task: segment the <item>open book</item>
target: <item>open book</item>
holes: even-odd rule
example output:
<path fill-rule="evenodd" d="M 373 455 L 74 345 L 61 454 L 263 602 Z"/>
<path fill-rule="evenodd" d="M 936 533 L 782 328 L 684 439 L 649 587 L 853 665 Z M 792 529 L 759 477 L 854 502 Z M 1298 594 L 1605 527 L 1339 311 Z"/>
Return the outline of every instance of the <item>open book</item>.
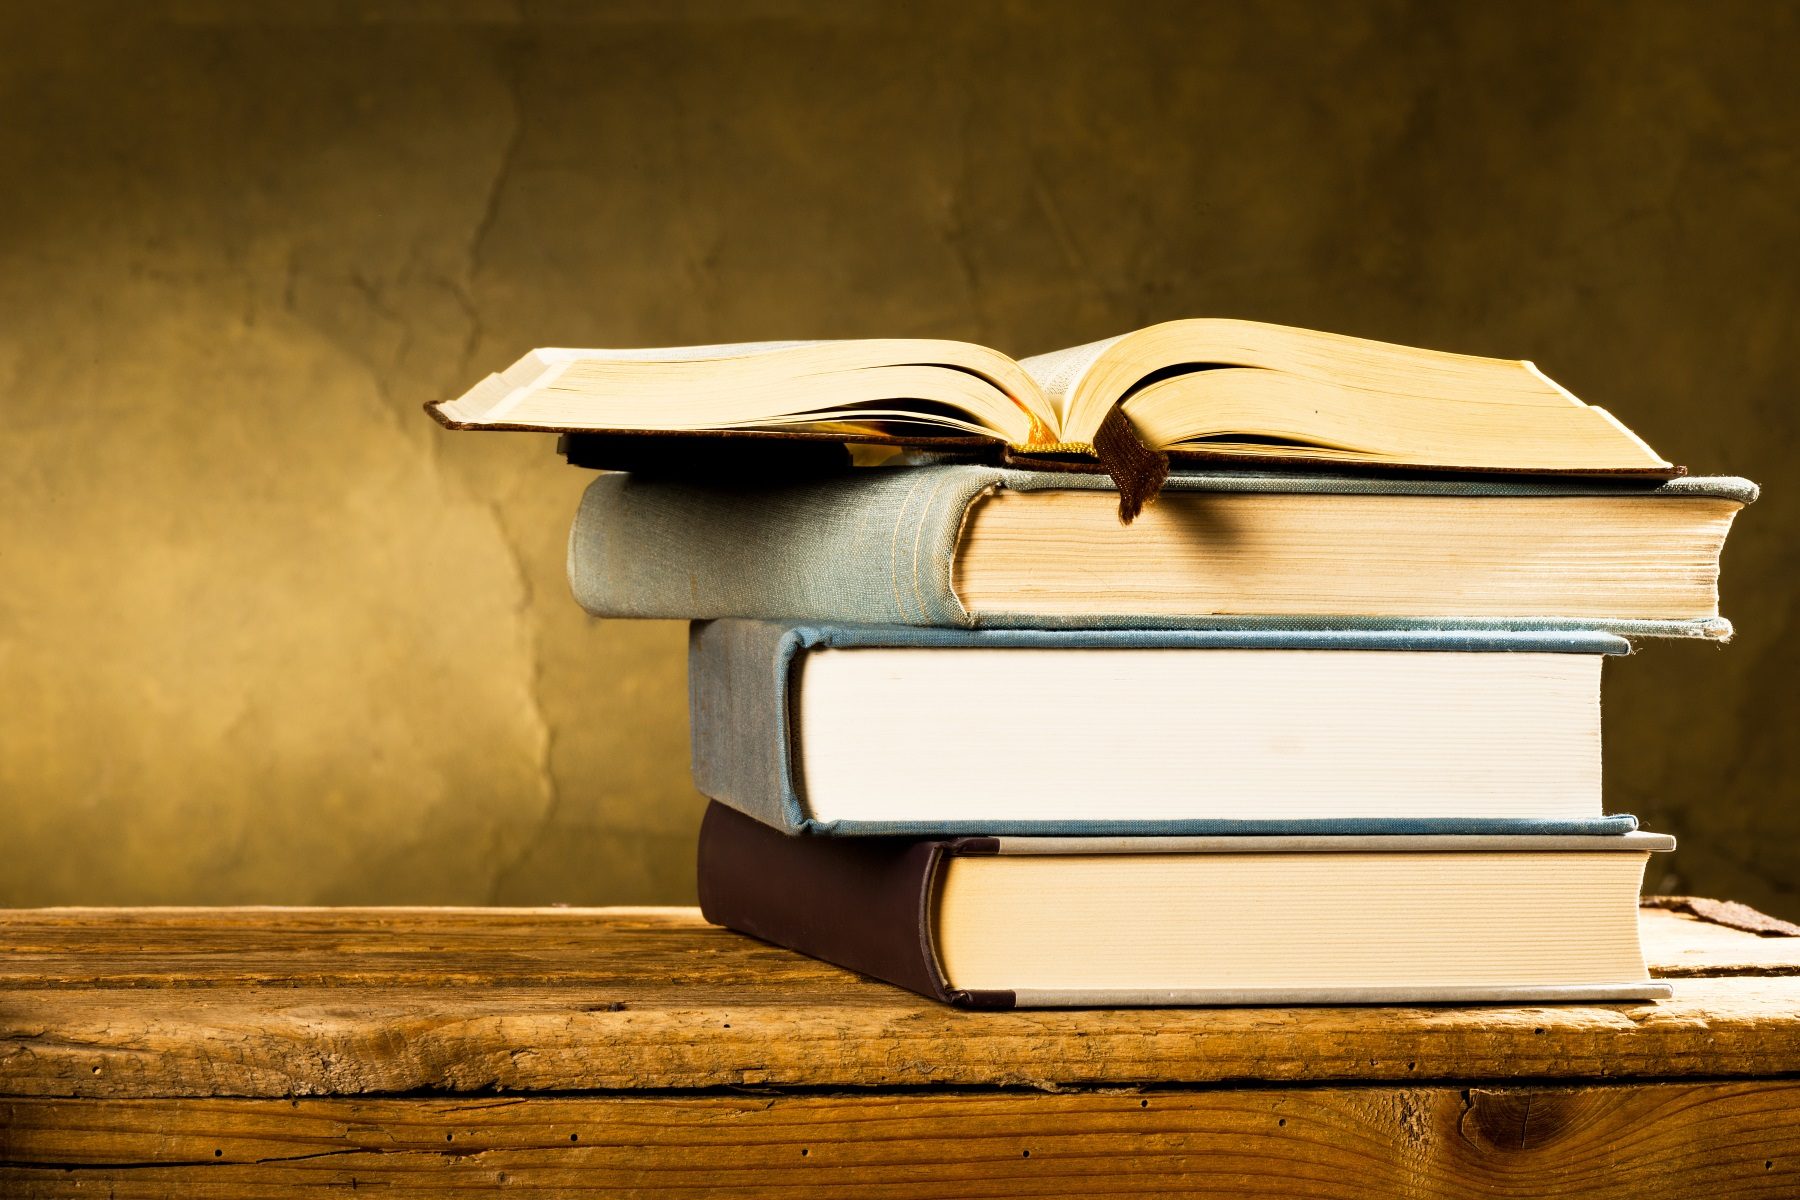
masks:
<path fill-rule="evenodd" d="M 908 339 L 781 342 L 638 350 L 538 349 L 456 398 L 427 407 L 447 427 L 626 433 L 782 433 L 850 442 L 931 443 L 943 438 L 999 443 L 1013 454 L 1108 457 L 1107 434 L 1126 431 L 1141 448 L 1209 459 L 1299 460 L 1423 469 L 1553 473 L 1681 473 L 1604 410 L 1583 403 L 1526 362 L 1465 356 L 1244 320 L 1198 319 L 1163 323 L 1100 342 L 1016 361 L 997 351 L 961 341 Z"/>

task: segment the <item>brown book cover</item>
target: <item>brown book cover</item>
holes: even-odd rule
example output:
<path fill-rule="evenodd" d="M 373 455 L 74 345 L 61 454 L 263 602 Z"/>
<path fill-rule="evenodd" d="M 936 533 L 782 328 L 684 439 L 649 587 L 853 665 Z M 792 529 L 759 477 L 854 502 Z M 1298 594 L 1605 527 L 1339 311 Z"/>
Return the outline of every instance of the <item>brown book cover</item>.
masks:
<path fill-rule="evenodd" d="M 946 858 L 954 855 L 993 854 L 999 847 L 995 838 L 967 837 L 924 840 L 901 838 L 808 839 L 791 837 L 715 801 L 705 813 L 699 841 L 698 876 L 701 910 L 709 921 L 961 1007 L 999 1010 L 1015 1007 L 1012 991 L 956 991 L 945 982 L 932 947 L 931 904 L 937 876 Z"/>

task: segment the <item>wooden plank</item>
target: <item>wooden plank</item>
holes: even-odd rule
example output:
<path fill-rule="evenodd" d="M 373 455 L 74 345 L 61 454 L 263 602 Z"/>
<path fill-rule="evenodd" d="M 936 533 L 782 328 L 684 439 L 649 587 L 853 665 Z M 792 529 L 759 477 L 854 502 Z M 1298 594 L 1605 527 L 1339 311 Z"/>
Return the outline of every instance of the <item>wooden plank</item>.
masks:
<path fill-rule="evenodd" d="M 262 985 L 323 987 L 672 985 L 685 987 L 834 986 L 856 978 L 842 970 L 704 923 L 696 909 L 65 909 L 0 911 L 0 988 L 73 986 L 149 988 Z"/>
<path fill-rule="evenodd" d="M 1357 1200 L 1396 1197 L 1584 1196 L 1592 1200 L 1795 1195 L 1800 1189 L 1800 1083 L 1788 1081 L 1487 1090 L 1409 1087 L 1275 1088 L 1133 1093 L 643 1097 L 439 1100 L 0 1102 L 0 1192 L 10 1197 L 264 1197 L 366 1189 L 395 1197 L 491 1189 L 538 1195 L 791 1196 L 936 1199 L 945 1196 L 1304 1196 Z"/>
<path fill-rule="evenodd" d="M 741 1086 L 842 1087 L 1030 1087 L 1237 1081 L 1419 1080 L 1737 1076 L 1800 1073 L 1800 977 L 1673 980 L 1675 998 L 1659 1003 L 1501 1007 L 1266 1008 L 961 1012 L 892 988 L 860 984 L 821 994 L 766 987 L 417 988 L 30 989 L 0 992 L 0 1095 L 114 1097 L 347 1095 L 431 1091 L 574 1091 Z"/>
<path fill-rule="evenodd" d="M 0 988 L 273 986 L 382 987 L 436 984 L 455 987 L 592 986 L 768 987 L 841 990 L 857 977 L 809 959 L 706 924 L 695 909 L 60 909 L 0 911 Z M 1646 910 L 1639 919 L 1647 957 L 1656 973 L 1673 975 L 1800 974 L 1800 939 L 1764 938 L 1670 912 Z"/>
<path fill-rule="evenodd" d="M 67 910 L 0 912 L 0 1094 L 121 1098 L 724 1087 L 1020 1086 L 1281 1081 L 1748 1076 L 1800 1071 L 1800 976 L 1783 965 L 1792 946 L 1661 911 L 1644 914 L 1646 941 L 1664 963 L 1680 963 L 1674 1000 L 1658 1004 L 1510 1007 L 1274 1008 L 965 1013 L 703 923 L 694 910 L 197 909 Z"/>
<path fill-rule="evenodd" d="M 1800 937 L 1775 937 L 1763 936 L 1706 921 L 1687 914 L 1646 909 L 1640 911 L 1640 940 L 1653 973 L 1661 977 L 1712 976 L 1739 974 L 1800 975 Z"/>

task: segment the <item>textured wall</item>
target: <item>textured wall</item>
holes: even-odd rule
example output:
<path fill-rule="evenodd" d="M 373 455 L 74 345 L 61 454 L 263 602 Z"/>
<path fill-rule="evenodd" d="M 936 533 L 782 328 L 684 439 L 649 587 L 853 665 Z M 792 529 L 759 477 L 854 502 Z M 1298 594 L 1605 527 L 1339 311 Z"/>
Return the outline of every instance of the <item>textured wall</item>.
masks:
<path fill-rule="evenodd" d="M 582 481 L 537 435 L 447 435 L 418 411 L 534 345 L 646 345 L 791 336 L 954 336 L 1028 353 L 1179 315 L 1238 315 L 1537 362 L 1682 462 L 1759 477 L 1768 494 L 1741 522 L 1727 556 L 1725 609 L 1742 631 L 1732 646 L 1654 645 L 1608 671 L 1609 800 L 1684 838 L 1667 883 L 1800 915 L 1800 807 L 1796 807 L 1796 275 L 1800 246 L 1795 8 L 1781 4 L 1172 4 L 1120 17 L 1102 4 L 882 8 L 839 4 L 242 4 L 10 5 L 0 12 L 0 488 L 0 689 L 1 902 L 680 901 L 692 892 L 689 842 L 701 805 L 688 783 L 680 626 L 589 622 L 566 597 L 561 544 Z"/>

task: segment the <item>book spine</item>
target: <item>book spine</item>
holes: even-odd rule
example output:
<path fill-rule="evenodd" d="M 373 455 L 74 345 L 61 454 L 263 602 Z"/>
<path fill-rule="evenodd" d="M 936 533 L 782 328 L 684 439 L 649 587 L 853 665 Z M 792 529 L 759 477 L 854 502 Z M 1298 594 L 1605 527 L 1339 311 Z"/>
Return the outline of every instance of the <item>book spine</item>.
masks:
<path fill-rule="evenodd" d="M 970 503 L 1006 476 L 999 468 L 929 466 L 894 470 L 866 469 L 791 483 L 707 483 L 602 473 L 586 490 L 571 533 L 567 569 L 575 598 L 589 613 L 604 617 L 703 619 L 733 616 L 939 626 L 970 626 L 973 621 L 951 591 L 951 566 L 956 541 Z"/>
<path fill-rule="evenodd" d="M 699 842 L 697 878 L 701 910 L 708 921 L 951 1004 L 980 1008 L 1013 1008 L 1013 993 L 997 991 L 969 992 L 950 989 L 939 970 L 932 944 L 931 902 L 936 876 L 947 854 L 992 848 L 991 840 L 816 839 L 790 837 L 724 805 L 712 803 L 703 820 Z"/>
<path fill-rule="evenodd" d="M 722 620 L 695 622 L 690 626 L 688 672 L 692 775 L 700 792 L 784 832 L 796 834 L 806 830 L 808 819 L 799 796 L 793 764 L 792 730 L 787 715 L 794 635 L 788 627 L 767 622 Z"/>

